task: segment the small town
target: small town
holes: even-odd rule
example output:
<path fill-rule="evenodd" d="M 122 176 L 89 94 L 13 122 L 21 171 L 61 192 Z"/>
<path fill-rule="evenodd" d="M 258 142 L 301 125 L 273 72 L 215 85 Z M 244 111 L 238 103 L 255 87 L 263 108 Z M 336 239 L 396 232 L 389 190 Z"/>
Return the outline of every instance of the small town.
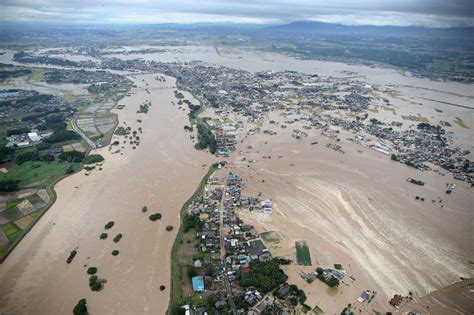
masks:
<path fill-rule="evenodd" d="M 283 22 L 278 16 L 292 16 L 299 2 L 271 3 L 265 16 L 257 12 L 268 4 L 212 3 L 213 11 L 190 0 L 185 23 L 153 24 L 167 14 L 161 2 L 149 7 L 152 17 L 138 10 L 144 5 L 123 2 L 97 19 L 105 23 L 83 24 L 79 21 L 104 10 L 97 5 L 74 8 L 75 4 L 57 6 L 56 11 L 71 7 L 66 17 L 76 22 L 72 26 L 30 24 L 26 16 L 48 11 L 49 4 L 27 8 L 8 6 L 7 16 L 14 12 L 23 19 L 16 25 L 7 21 L 0 46 L 0 307 L 5 313 L 72 314 L 279 315 L 364 314 L 395 315 L 471 314 L 474 309 L 471 228 L 474 176 L 472 61 L 469 26 L 460 16 L 454 30 L 443 29 L 420 3 L 414 15 L 427 19 L 400 27 L 388 18 L 408 19 L 410 9 L 376 15 L 376 6 L 368 11 L 378 21 L 364 25 L 369 18 L 348 5 L 338 17 L 361 15 L 353 26 L 317 20 L 330 5 L 304 4 L 308 12 L 318 8 L 308 20 Z M 249 23 L 220 22 L 218 11 L 229 7 L 230 16 Z M 125 8 L 130 26 L 113 16 Z M 441 22 L 448 25 L 454 11 L 447 11 Z M 200 14 L 213 21 L 192 22 Z"/>
<path fill-rule="evenodd" d="M 252 225 L 244 223 L 237 214 L 241 211 L 249 211 L 271 220 L 273 204 L 271 199 L 254 196 L 242 196 L 241 191 L 246 185 L 239 176 L 231 172 L 225 174 L 226 162 L 219 162 L 215 173 L 208 178 L 202 192 L 194 198 L 186 209 L 183 220 L 183 239 L 177 250 L 179 262 L 176 267 L 180 269 L 181 275 L 176 281 L 182 286 L 179 299 L 171 297 L 178 304 L 172 305 L 174 313 L 191 314 L 246 314 L 250 315 L 265 314 L 292 314 L 296 311 L 305 312 L 312 310 L 316 315 L 325 313 L 317 305 L 313 310 L 305 303 L 306 297 L 305 292 L 294 285 L 287 283 L 288 278 L 279 266 L 291 264 L 311 265 L 306 243 L 296 244 L 295 261 L 280 257 L 273 257 L 265 242 L 272 242 L 273 232 L 269 231 L 260 236 Z M 355 281 L 343 268 L 339 263 L 331 267 L 319 266 L 309 273 L 301 272 L 300 276 L 308 283 L 318 280 L 326 284 L 328 288 L 336 288 L 343 284 L 346 286 Z M 377 292 L 365 289 L 355 301 L 342 310 L 340 314 L 350 314 L 366 311 Z M 411 295 L 405 296 L 396 293 L 388 303 L 395 311 L 403 304 L 409 303 L 412 299 Z M 413 309 L 408 315 L 417 315 L 421 313 Z"/>
<path fill-rule="evenodd" d="M 383 112 L 395 114 L 395 109 L 388 98 L 382 95 L 396 95 L 395 90 L 390 85 L 381 86 L 371 85 L 345 78 L 322 77 L 289 71 L 275 72 L 270 71 L 253 73 L 223 66 L 213 66 L 200 62 L 178 63 L 164 63 L 137 59 L 133 60 L 124 60 L 117 58 L 105 58 L 98 62 L 94 63 L 94 67 L 104 69 L 146 71 L 158 71 L 167 75 L 176 77 L 181 86 L 190 92 L 201 101 L 202 105 L 213 108 L 216 114 L 224 119 L 232 113 L 252 124 L 262 123 L 270 112 L 279 112 L 284 119 L 284 123 L 279 123 L 280 128 L 285 128 L 296 122 L 304 123 L 304 128 L 318 130 L 329 139 L 327 147 L 343 153 L 344 149 L 340 144 L 340 131 L 347 131 L 351 136 L 346 139 L 370 147 L 394 160 L 423 171 L 432 169 L 431 164 L 452 173 L 454 179 L 473 183 L 474 163 L 465 157 L 471 151 L 453 144 L 452 135 L 447 129 L 453 124 L 442 120 L 432 124 L 424 115 L 401 115 L 401 120 L 378 118 L 368 118 L 370 114 Z M 236 140 L 234 131 L 243 125 L 227 124 L 213 128 L 213 138 L 217 145 L 213 153 L 219 156 L 228 156 L 234 148 Z M 24 62 L 28 61 L 55 64 L 59 62 L 51 57 L 36 57 L 26 54 L 17 57 L 17 61 Z M 295 130 L 295 139 L 305 138 L 306 131 Z M 458 117 L 453 123 L 464 127 L 463 119 Z M 91 62 L 76 62 L 78 66 L 86 67 Z M 263 132 L 276 134 L 273 130 Z"/>
<path fill-rule="evenodd" d="M 181 280 L 189 285 L 183 288 L 183 299 L 187 304 L 176 306 L 184 310 L 186 314 L 223 314 L 227 313 L 238 314 L 288 314 L 296 308 L 310 308 L 304 304 L 306 296 L 298 287 L 286 283 L 287 277 L 278 266 L 293 263 L 288 259 L 273 257 L 252 225 L 246 224 L 238 217 L 237 211 L 242 208 L 272 216 L 272 202 L 270 198 L 262 199 L 253 196 L 245 197 L 241 196 L 241 189 L 245 184 L 239 176 L 230 172 L 225 176 L 215 175 L 209 178 L 202 194 L 192 201 L 186 211 L 184 219 L 184 232 L 188 229 L 195 232 L 196 251 Z M 220 162 L 219 167 L 226 164 Z"/>

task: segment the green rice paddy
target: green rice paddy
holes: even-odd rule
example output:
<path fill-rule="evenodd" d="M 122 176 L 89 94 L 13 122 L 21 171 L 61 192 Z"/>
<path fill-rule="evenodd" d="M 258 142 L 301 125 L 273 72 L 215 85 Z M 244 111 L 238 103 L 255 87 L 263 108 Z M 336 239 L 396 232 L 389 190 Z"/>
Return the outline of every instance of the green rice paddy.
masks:
<path fill-rule="evenodd" d="M 311 266 L 311 257 L 309 249 L 305 241 L 297 241 L 295 242 L 296 246 L 296 255 L 297 263 L 298 265 Z"/>

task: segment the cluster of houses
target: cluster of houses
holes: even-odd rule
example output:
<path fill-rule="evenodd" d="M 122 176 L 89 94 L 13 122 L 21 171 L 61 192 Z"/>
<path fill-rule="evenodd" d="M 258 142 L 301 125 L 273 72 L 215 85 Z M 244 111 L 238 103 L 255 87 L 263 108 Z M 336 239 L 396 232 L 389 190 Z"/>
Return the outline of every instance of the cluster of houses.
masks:
<path fill-rule="evenodd" d="M 241 207 L 255 211 L 272 212 L 273 206 L 271 199 L 260 199 L 256 197 L 242 197 L 241 193 L 244 183 L 239 176 L 231 172 L 223 178 L 213 177 L 209 179 L 205 191 L 188 206 L 187 215 L 198 216 L 202 222 L 200 230 L 196 233 L 196 237 L 199 242 L 199 253 L 214 253 L 214 258 L 197 259 L 193 261 L 194 267 L 199 268 L 206 267 L 214 272 L 212 276 L 199 274 L 192 277 L 192 288 L 194 293 L 205 297 L 212 296 L 216 297 L 212 311 L 228 311 L 239 314 L 259 314 L 274 307 L 275 299 L 272 294 L 266 295 L 252 287 L 241 287 L 238 274 L 250 271 L 250 262 L 268 262 L 272 257 L 253 225 L 246 224 L 236 215 L 236 211 Z M 206 314 L 210 311 L 209 307 L 184 305 L 183 309 L 191 314 Z M 238 299 L 245 303 L 247 311 L 243 311 L 242 305 L 236 306 L 234 300 Z M 286 297 L 285 292 L 280 295 Z"/>
<path fill-rule="evenodd" d="M 6 138 L 7 139 L 7 143 L 4 147 L 10 148 L 14 148 L 18 147 L 19 148 L 32 146 L 39 143 L 40 142 L 44 139 L 47 138 L 52 135 L 52 132 L 44 132 L 40 133 L 36 132 L 27 132 L 29 133 L 24 133 L 12 135 Z"/>
<path fill-rule="evenodd" d="M 225 124 L 221 125 L 216 125 L 213 127 L 213 131 L 216 141 L 216 146 L 217 146 L 215 154 L 217 156 L 227 157 L 235 150 L 235 146 L 237 143 L 237 136 L 236 132 L 238 129 L 238 125 L 230 124 Z"/>
<path fill-rule="evenodd" d="M 394 121 L 388 124 L 373 118 L 367 121 L 368 115 L 366 111 L 373 99 L 370 92 L 377 91 L 377 87 L 346 79 L 326 78 L 292 72 L 264 72 L 252 74 L 245 71 L 220 67 L 213 67 L 198 63 L 185 67 L 187 76 L 181 76 L 183 65 L 159 65 L 171 74 L 178 75 L 187 89 L 200 98 L 205 104 L 213 107 L 220 111 L 233 111 L 247 118 L 250 123 L 259 123 L 267 112 L 274 110 L 282 110 L 291 114 L 300 114 L 299 118 L 293 118 L 284 123 L 288 124 L 297 121 L 306 122 L 306 127 L 320 129 L 322 134 L 333 140 L 338 141 L 337 127 L 362 136 L 367 135 L 373 136 L 379 141 L 371 147 L 384 155 L 395 155 L 398 161 L 421 170 L 429 170 L 429 162 L 452 172 L 455 179 L 473 182 L 474 163 L 466 158 L 469 151 L 452 145 L 452 136 L 441 127 L 424 123 L 417 124 L 415 128 L 401 129 L 403 123 Z M 307 136 L 306 132 L 295 129 L 293 136 L 297 139 Z M 330 143 L 328 147 L 342 153 L 344 152 L 340 144 Z M 352 113 L 346 117 L 331 114 L 330 111 L 344 111 Z M 223 150 L 220 154 L 227 155 L 229 151 Z M 267 130 L 268 134 L 275 134 L 274 130 Z M 200 80 L 203 76 L 207 80 Z"/>
<path fill-rule="evenodd" d="M 373 145 L 374 150 L 386 154 L 391 154 L 394 159 L 421 170 L 429 170 L 428 162 L 437 165 L 451 172 L 456 179 L 473 183 L 474 163 L 465 157 L 469 152 L 461 148 L 452 146 L 452 136 L 441 127 L 420 122 L 416 127 L 403 130 L 401 122 L 386 123 L 373 118 L 368 121 L 367 109 L 375 99 L 372 93 L 384 88 L 345 78 L 323 77 L 290 71 L 278 72 L 268 71 L 253 73 L 242 70 L 219 66 L 213 66 L 197 61 L 185 63 L 168 63 L 140 60 L 123 60 L 116 58 L 106 58 L 94 67 L 118 70 L 157 71 L 177 78 L 182 86 L 202 101 L 204 105 L 211 107 L 222 113 L 233 112 L 247 118 L 249 123 L 256 124 L 263 121 L 269 111 L 278 110 L 299 115 L 298 120 L 305 122 L 307 127 L 320 129 L 323 134 L 337 141 L 337 135 L 332 128 L 342 128 L 358 135 L 368 135 L 376 137 L 380 145 Z M 225 125 L 214 130 L 218 143 L 217 155 L 224 156 L 230 155 L 236 140 L 232 130 L 237 126 Z M 332 143 L 331 148 L 343 152 L 339 144 Z M 304 133 L 296 132 L 294 138 L 303 137 Z M 351 113 L 344 118 L 337 112 Z"/>

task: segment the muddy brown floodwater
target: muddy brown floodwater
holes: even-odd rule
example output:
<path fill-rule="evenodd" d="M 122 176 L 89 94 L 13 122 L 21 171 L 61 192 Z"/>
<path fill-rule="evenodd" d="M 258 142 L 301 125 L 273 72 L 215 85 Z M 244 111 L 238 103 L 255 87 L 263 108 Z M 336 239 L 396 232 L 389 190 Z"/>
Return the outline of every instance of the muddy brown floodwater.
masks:
<path fill-rule="evenodd" d="M 135 150 L 127 143 L 121 153 L 112 154 L 106 147 L 95 151 L 106 157 L 102 171 L 95 170 L 87 177 L 84 171 L 67 178 L 56 185 L 57 201 L 26 236 L 0 267 L 0 314 L 70 314 L 78 300 L 85 297 L 90 314 L 110 313 L 119 314 L 163 314 L 168 306 L 170 275 L 170 253 L 177 229 L 170 232 L 165 231 L 165 225 L 179 226 L 179 209 L 195 189 L 207 170 L 206 164 L 211 164 L 208 153 L 195 150 L 183 126 L 188 123 L 187 112 L 178 110 L 171 102 L 175 100 L 173 92 L 175 80 L 168 77 L 166 82 L 154 81 L 154 75 L 137 75 L 133 79 L 138 88 L 132 90 L 132 95 L 119 102 L 127 107 L 117 112 L 121 126 L 129 126 L 136 131 L 141 126 L 144 132 L 140 136 L 140 144 Z M 97 276 L 108 281 L 101 292 L 91 292 L 85 265 L 98 267 Z M 115 225 L 108 232 L 107 240 L 100 240 L 99 235 L 108 221 L 114 221 Z M 136 114 L 137 108 L 146 100 L 151 100 L 152 104 L 147 114 Z M 156 211 L 162 214 L 161 221 L 151 222 L 147 217 Z M 67 256 L 76 247 L 78 253 L 71 264 L 66 264 Z M 119 243 L 113 243 L 112 238 L 121 232 L 124 236 Z M 115 257 L 111 255 L 113 249 L 118 249 L 121 253 Z M 142 213 L 141 207 L 148 205 L 148 213 Z M 163 292 L 158 289 L 161 284 L 167 286 Z M 143 90 L 147 83 L 150 94 Z M 123 137 L 115 137 L 122 142 Z"/>

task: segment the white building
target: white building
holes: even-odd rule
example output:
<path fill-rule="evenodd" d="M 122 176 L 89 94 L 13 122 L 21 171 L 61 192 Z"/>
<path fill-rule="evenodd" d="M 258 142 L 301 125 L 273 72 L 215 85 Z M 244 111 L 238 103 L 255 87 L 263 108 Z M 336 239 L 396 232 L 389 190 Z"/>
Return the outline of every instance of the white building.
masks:
<path fill-rule="evenodd" d="M 42 138 L 35 132 L 32 132 L 28 133 L 28 136 L 32 142 L 36 142 L 41 141 Z"/>

